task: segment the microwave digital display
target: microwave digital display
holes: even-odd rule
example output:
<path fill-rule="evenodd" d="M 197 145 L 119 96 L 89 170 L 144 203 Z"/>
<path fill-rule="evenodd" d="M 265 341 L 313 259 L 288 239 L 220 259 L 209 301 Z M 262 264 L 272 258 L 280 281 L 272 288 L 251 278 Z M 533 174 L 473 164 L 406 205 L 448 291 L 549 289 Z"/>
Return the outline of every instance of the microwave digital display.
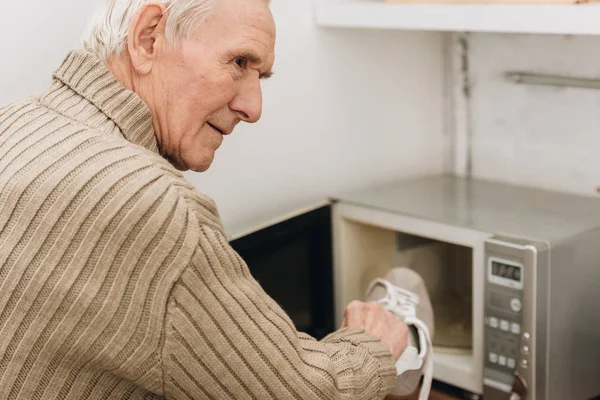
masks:
<path fill-rule="evenodd" d="M 495 261 L 492 261 L 492 275 L 503 278 L 512 280 L 517 282 L 521 282 L 521 267 L 516 265 L 510 265 Z"/>

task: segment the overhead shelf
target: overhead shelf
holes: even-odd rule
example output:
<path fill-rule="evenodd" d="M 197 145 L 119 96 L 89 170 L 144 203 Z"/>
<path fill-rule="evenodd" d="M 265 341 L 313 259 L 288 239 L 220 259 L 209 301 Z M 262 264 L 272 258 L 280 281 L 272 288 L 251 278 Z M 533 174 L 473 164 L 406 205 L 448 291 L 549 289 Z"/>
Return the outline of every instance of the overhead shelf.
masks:
<path fill-rule="evenodd" d="M 533 4 L 390 4 L 380 0 L 357 0 L 353 1 L 323 2 L 315 7 L 317 24 L 321 27 L 387 29 L 462 32 L 487 32 L 583 35 L 600 35 L 600 4 L 596 3 L 561 5 Z"/>

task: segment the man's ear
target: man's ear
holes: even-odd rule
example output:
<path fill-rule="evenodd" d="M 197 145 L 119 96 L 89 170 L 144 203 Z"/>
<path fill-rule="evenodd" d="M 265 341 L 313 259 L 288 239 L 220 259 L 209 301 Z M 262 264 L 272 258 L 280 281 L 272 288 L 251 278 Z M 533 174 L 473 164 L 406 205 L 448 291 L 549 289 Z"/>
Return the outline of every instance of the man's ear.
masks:
<path fill-rule="evenodd" d="M 142 6 L 134 15 L 131 20 L 128 31 L 127 43 L 127 47 L 133 67 L 138 74 L 143 75 L 149 74 L 158 55 L 163 51 L 166 44 L 166 24 L 168 16 L 164 5 L 159 3 L 149 3 Z"/>

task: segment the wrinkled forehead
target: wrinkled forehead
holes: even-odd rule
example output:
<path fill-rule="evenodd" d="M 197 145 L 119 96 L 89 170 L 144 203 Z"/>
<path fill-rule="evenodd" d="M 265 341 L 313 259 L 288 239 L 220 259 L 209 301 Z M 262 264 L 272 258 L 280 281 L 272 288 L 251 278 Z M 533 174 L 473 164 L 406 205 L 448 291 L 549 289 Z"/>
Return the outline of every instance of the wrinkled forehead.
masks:
<path fill-rule="evenodd" d="M 271 36 L 275 36 L 275 22 L 270 9 L 270 0 L 218 0 L 213 14 L 216 19 L 221 19 L 235 25 L 229 27 L 232 28 L 239 26 L 254 27 L 264 31 Z"/>
<path fill-rule="evenodd" d="M 268 0 L 220 0 L 198 32 L 198 38 L 210 42 L 217 51 L 224 51 L 226 47 L 238 46 L 251 47 L 262 53 L 261 58 L 265 58 L 267 53 L 272 53 L 274 50 L 276 34 L 275 22 L 270 10 Z"/>

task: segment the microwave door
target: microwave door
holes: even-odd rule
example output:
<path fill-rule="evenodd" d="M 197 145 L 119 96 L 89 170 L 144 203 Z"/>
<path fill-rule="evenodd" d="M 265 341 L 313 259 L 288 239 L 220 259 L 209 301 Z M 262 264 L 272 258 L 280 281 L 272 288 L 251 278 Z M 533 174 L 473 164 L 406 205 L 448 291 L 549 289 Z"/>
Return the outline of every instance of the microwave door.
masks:
<path fill-rule="evenodd" d="M 247 264 L 251 273 L 268 295 L 274 299 L 288 315 L 299 331 L 307 333 L 319 340 L 338 328 L 334 319 L 333 286 L 332 230 L 331 221 L 332 210 L 330 204 L 326 204 L 276 219 L 273 223 L 265 224 L 260 228 L 238 237 L 231 241 L 231 245 Z"/>

